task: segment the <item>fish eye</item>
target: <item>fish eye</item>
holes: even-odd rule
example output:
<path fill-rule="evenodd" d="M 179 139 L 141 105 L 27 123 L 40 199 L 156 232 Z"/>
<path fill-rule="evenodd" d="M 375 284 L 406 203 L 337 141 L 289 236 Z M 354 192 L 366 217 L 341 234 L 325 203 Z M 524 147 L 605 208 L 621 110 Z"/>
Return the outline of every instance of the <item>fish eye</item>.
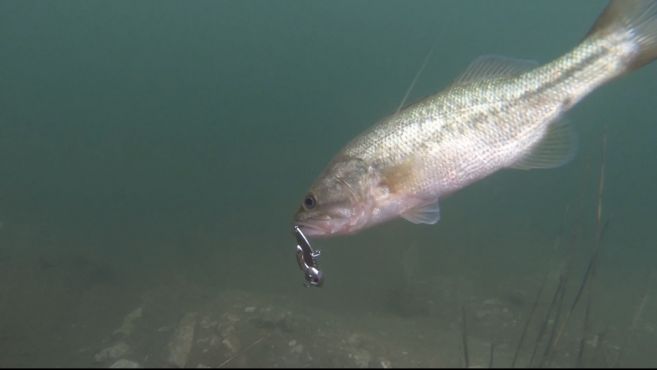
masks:
<path fill-rule="evenodd" d="M 310 194 L 307 194 L 303 201 L 304 208 L 309 209 L 311 209 L 315 207 L 317 203 L 316 199 L 315 199 L 314 195 Z"/>

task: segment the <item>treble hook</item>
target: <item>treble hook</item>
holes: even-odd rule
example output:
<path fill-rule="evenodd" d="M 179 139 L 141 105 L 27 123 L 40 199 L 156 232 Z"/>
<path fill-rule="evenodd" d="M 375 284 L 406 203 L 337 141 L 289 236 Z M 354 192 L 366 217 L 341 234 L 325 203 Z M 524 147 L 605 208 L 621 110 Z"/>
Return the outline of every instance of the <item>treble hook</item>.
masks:
<path fill-rule="evenodd" d="M 304 285 L 307 287 L 311 286 L 318 287 L 322 285 L 323 281 L 323 274 L 318 267 L 318 262 L 320 255 L 320 251 L 314 251 L 311 246 L 308 240 L 302 232 L 298 225 L 294 225 L 293 232 L 297 241 L 296 252 L 297 261 L 300 268 L 304 274 L 305 281 Z"/>

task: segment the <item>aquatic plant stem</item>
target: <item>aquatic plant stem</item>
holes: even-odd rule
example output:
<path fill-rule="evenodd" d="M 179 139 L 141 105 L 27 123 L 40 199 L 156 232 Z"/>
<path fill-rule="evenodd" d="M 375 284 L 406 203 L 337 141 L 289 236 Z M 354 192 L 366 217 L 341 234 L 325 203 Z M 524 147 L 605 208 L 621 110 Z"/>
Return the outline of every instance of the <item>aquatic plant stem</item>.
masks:
<path fill-rule="evenodd" d="M 608 224 L 608 220 L 606 220 L 604 224 L 602 223 L 603 205 L 603 197 L 605 181 L 606 154 L 607 150 L 607 134 L 605 130 L 603 135 L 602 146 L 602 155 L 597 196 L 596 219 L 596 230 L 595 246 L 577 292 L 569 310 L 558 332 L 554 345 L 558 345 L 560 339 L 567 325 L 572 314 L 577 306 L 583 291 L 588 281 L 592 271 L 596 263 L 602 241 L 603 236 Z"/>
<path fill-rule="evenodd" d="M 416 83 L 428 63 L 429 60 L 434 51 L 436 43 L 434 42 L 428 53 L 426 55 L 420 68 L 416 73 L 402 100 L 399 105 L 395 113 L 399 113 L 406 103 Z"/>
<path fill-rule="evenodd" d="M 585 349 L 586 342 L 586 338 L 589 330 L 590 320 L 590 312 L 591 310 L 593 293 L 592 289 L 593 278 L 591 278 L 591 281 L 588 285 L 588 289 L 587 306 L 586 304 L 584 319 L 577 358 L 575 367 L 581 367 Z M 595 270 L 593 270 L 592 274 L 595 274 Z"/>
<path fill-rule="evenodd" d="M 467 334 L 467 328 L 466 317 L 465 308 L 466 307 L 462 306 L 462 346 L 463 350 L 464 366 L 465 368 L 469 368 L 469 356 Z"/>
<path fill-rule="evenodd" d="M 492 340 L 490 344 L 489 360 L 488 364 L 488 368 L 493 368 L 494 358 L 494 354 L 495 344 Z"/>
<path fill-rule="evenodd" d="M 511 365 L 511 368 L 515 367 L 519 352 L 523 343 L 531 321 L 538 304 L 546 283 L 548 277 L 547 273 L 536 295 L 536 297 L 530 310 L 525 324 L 522 331 Z"/>
<path fill-rule="evenodd" d="M 559 296 L 564 288 L 566 279 L 564 274 L 562 272 L 559 277 L 559 282 L 553 296 L 545 317 L 540 328 L 535 341 L 533 350 L 528 363 L 527 367 L 531 367 L 532 365 L 539 346 L 542 340 L 548 325 L 551 316 Z"/>
<path fill-rule="evenodd" d="M 551 356 L 555 347 L 555 334 L 557 331 L 557 326 L 560 322 L 564 299 L 566 289 L 565 286 L 565 281 L 564 286 L 561 291 L 559 298 L 559 303 L 558 303 L 554 320 L 543 356 L 539 364 L 539 367 L 543 367 L 544 363 L 549 366 L 549 361 L 551 360 Z"/>
<path fill-rule="evenodd" d="M 648 289 L 652 285 L 648 284 L 640 302 L 633 317 L 631 326 L 629 330 L 625 339 L 624 344 L 620 349 L 619 353 L 614 364 L 610 367 L 616 367 L 620 365 L 623 358 L 625 352 L 625 348 L 630 344 L 640 317 L 649 298 Z M 650 277 L 646 281 L 651 282 Z"/>

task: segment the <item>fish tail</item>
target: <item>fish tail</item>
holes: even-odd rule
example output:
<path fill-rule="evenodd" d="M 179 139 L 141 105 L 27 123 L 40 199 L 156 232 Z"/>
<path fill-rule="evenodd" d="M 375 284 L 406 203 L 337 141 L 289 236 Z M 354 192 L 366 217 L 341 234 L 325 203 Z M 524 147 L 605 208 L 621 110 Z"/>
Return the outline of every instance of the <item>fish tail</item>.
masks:
<path fill-rule="evenodd" d="M 587 36 L 595 35 L 599 35 L 603 36 L 612 34 L 617 35 L 620 33 L 627 36 L 634 47 L 632 51 L 628 53 L 628 70 L 634 70 L 657 59 L 657 0 L 611 0 L 603 12 L 598 18 Z"/>

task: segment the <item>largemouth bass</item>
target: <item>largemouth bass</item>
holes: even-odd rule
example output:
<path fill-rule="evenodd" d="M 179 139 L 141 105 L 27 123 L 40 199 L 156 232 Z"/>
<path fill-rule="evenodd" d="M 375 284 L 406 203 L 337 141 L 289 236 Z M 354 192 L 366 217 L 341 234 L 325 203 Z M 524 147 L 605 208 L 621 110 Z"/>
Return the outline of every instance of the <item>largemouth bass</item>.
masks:
<path fill-rule="evenodd" d="M 568 53 L 542 67 L 533 62 L 495 56 L 486 56 L 476 59 L 454 83 L 443 91 L 420 101 L 383 120 L 354 139 L 336 155 L 311 187 L 295 216 L 295 222 L 307 236 L 325 236 L 352 233 L 400 216 L 414 223 L 435 224 L 440 218 L 439 201 L 449 194 L 505 168 L 527 169 L 559 167 L 575 156 L 577 140 L 573 128 L 562 119 L 565 113 L 597 87 L 657 59 L 657 0 L 611 0 L 583 41 Z"/>

